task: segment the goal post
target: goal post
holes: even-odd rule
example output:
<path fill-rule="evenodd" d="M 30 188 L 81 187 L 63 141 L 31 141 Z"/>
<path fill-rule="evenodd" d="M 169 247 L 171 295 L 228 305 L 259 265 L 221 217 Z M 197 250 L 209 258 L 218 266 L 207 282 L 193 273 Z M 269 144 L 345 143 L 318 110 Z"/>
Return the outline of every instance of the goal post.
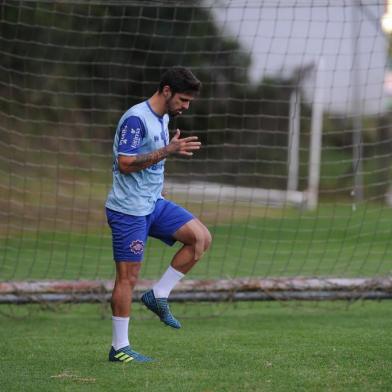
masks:
<path fill-rule="evenodd" d="M 0 302 L 95 300 L 108 298 L 114 273 L 110 233 L 104 213 L 104 203 L 111 184 L 112 144 L 117 121 L 128 108 L 154 94 L 162 72 L 172 65 L 188 66 L 203 83 L 202 93 L 185 114 L 170 121 L 170 131 L 180 127 L 183 135 L 198 135 L 203 147 L 191 159 L 169 158 L 166 163 L 165 191 L 168 198 L 184 206 L 207 225 L 214 238 L 210 249 L 173 294 L 173 299 L 220 300 L 375 298 L 390 298 L 392 249 L 391 168 L 390 60 L 389 37 L 380 27 L 384 9 L 384 0 L 370 2 L 294 0 L 150 1 L 90 0 L 3 0 L 0 9 Z M 161 275 L 179 245 L 169 248 L 149 238 L 137 293 Z M 361 199 L 354 194 L 361 179 Z"/>

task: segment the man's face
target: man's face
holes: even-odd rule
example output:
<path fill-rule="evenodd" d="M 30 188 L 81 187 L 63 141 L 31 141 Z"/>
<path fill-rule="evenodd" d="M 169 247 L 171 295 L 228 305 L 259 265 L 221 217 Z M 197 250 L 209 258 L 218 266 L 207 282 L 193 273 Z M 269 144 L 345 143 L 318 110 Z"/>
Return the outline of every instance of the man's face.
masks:
<path fill-rule="evenodd" d="M 170 93 L 166 96 L 166 100 L 167 112 L 170 116 L 174 117 L 182 114 L 182 112 L 188 109 L 190 105 L 190 103 L 194 98 L 192 95 L 184 93 L 178 93 L 172 94 L 169 88 Z"/>

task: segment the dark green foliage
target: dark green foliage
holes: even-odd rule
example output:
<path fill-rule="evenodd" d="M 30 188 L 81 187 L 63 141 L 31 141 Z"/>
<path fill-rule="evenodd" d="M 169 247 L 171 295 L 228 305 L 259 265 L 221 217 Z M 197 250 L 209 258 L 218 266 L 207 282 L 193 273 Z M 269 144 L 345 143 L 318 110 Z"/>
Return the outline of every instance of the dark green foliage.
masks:
<path fill-rule="evenodd" d="M 7 99 L 1 101 L 1 112 L 6 114 L 7 128 L 41 136 L 40 145 L 52 149 L 44 136 L 61 134 L 73 138 L 92 138 L 110 142 L 119 117 L 128 107 L 148 97 L 155 91 L 162 71 L 173 65 L 189 66 L 203 83 L 202 95 L 189 113 L 172 123 L 172 128 L 177 127 L 199 135 L 205 148 L 192 162 L 192 172 L 203 178 L 245 185 L 284 186 L 286 171 L 289 86 L 279 79 L 267 79 L 258 85 L 253 85 L 249 79 L 250 54 L 233 38 L 216 24 L 212 11 L 197 1 L 188 2 L 189 6 L 160 6 L 147 2 L 135 5 L 41 2 L 21 2 L 7 1 L 2 5 L 1 40 L 4 53 L 8 53 L 2 60 L 3 71 L 0 75 L 1 94 Z M 173 161 L 168 165 L 169 172 L 177 174 L 189 173 L 189 165 L 183 161 Z M 94 142 L 95 151 L 110 154 L 108 143 Z M 85 151 L 86 147 L 77 143 L 72 148 Z"/>

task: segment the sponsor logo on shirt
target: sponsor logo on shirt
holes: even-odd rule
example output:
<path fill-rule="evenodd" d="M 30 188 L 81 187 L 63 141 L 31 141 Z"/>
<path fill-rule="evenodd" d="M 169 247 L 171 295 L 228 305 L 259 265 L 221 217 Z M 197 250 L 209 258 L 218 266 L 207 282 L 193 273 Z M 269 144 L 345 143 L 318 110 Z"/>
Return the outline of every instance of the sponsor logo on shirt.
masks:
<path fill-rule="evenodd" d="M 166 128 L 167 129 L 163 129 L 160 136 L 161 136 L 162 142 L 163 140 L 165 147 L 168 143 L 168 129 Z"/>
<path fill-rule="evenodd" d="M 121 130 L 121 134 L 120 138 L 119 145 L 123 145 L 127 144 L 126 134 L 127 132 L 127 125 L 125 125 L 125 127 Z"/>
<path fill-rule="evenodd" d="M 132 139 L 131 146 L 131 147 L 135 147 L 134 148 L 139 146 L 141 141 L 141 129 L 139 128 L 131 128 Z"/>

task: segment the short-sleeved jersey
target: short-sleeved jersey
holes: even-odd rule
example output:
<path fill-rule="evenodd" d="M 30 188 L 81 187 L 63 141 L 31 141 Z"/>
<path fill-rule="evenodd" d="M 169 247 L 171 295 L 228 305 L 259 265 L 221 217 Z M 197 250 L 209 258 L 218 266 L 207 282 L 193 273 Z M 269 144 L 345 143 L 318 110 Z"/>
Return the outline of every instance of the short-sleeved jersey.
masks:
<path fill-rule="evenodd" d="M 159 116 L 153 110 L 147 100 L 132 107 L 124 113 L 119 122 L 115 134 L 113 146 L 113 184 L 106 201 L 105 206 L 109 209 L 131 215 L 140 216 L 149 215 L 154 209 L 156 201 L 163 196 L 161 195 L 164 179 L 164 160 L 161 161 L 143 170 L 127 174 L 123 174 L 119 171 L 118 164 L 118 155 L 132 156 L 142 154 L 146 154 L 161 148 L 169 143 L 168 123 L 169 119 L 169 115 Z"/>

